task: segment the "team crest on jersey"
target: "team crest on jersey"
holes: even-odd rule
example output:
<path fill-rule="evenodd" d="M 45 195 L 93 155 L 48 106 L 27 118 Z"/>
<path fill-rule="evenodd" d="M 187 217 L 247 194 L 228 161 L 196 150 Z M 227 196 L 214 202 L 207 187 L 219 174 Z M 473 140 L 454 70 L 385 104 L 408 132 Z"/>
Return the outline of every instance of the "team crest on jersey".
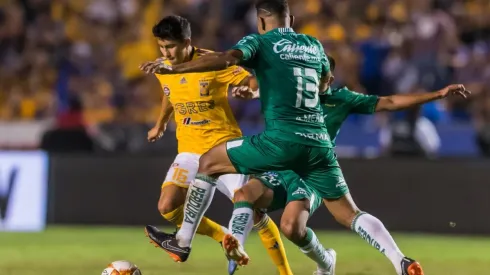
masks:
<path fill-rule="evenodd" d="M 210 82 L 206 80 L 201 80 L 199 81 L 200 87 L 200 96 L 208 96 L 210 95 L 210 91 L 209 86 Z"/>
<path fill-rule="evenodd" d="M 166 96 L 170 96 L 170 90 L 168 86 L 166 85 L 163 86 L 163 91 Z"/>
<path fill-rule="evenodd" d="M 232 73 L 234 76 L 238 75 L 244 70 L 240 67 L 237 67 Z"/>
<path fill-rule="evenodd" d="M 180 81 L 180 84 L 187 84 L 187 81 L 185 77 L 182 77 Z"/>

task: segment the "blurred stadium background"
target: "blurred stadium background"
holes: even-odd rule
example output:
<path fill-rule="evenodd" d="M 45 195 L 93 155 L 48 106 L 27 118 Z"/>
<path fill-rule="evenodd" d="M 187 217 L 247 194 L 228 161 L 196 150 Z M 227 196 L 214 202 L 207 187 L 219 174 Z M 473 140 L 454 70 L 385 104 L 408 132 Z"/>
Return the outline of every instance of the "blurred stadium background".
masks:
<path fill-rule="evenodd" d="M 172 125 L 160 142 L 148 144 L 145 135 L 157 118 L 160 106 L 161 90 L 156 79 L 142 74 L 138 69 L 139 63 L 159 57 L 159 52 L 150 28 L 163 16 L 173 14 L 185 16 L 192 22 L 193 44 L 207 49 L 224 50 L 255 29 L 253 0 L 0 0 L 0 274 L 99 274 L 107 263 L 125 258 L 141 266 L 144 274 L 225 274 L 225 261 L 218 246 L 203 237 L 198 238 L 194 255 L 188 264 L 175 265 L 146 242 L 140 226 L 150 222 L 163 224 L 156 209 L 160 183 L 177 150 Z M 474 93 L 469 100 L 452 99 L 428 104 L 409 111 L 371 116 L 351 116 L 339 135 L 337 151 L 356 199 L 361 207 L 380 217 L 390 229 L 403 232 L 395 235 L 402 249 L 425 265 L 429 275 L 487 274 L 490 267 L 490 222 L 485 218 L 490 208 L 489 168 L 490 142 L 490 0 L 288 0 L 297 21 L 295 30 L 319 37 L 327 51 L 337 59 L 336 86 L 344 85 L 361 93 L 384 95 L 437 90 L 451 83 L 462 83 Z M 324 210 L 314 215 L 312 222 L 313 227 L 329 230 L 321 234 L 322 242 L 339 250 L 338 274 L 393 274 L 388 262 L 354 235 L 341 232 Z M 263 126 L 258 101 L 246 102 L 229 99 L 244 134 L 259 133 Z M 253 263 L 242 274 L 273 274 L 274 270 L 257 239 L 252 237 L 249 246 Z M 292 268 L 300 274 L 309 274 L 313 267 L 294 247 L 288 245 Z M 219 198 L 210 214 L 223 223 L 231 212 L 215 209 L 228 203 Z M 479 237 L 454 234 L 483 235 Z M 439 236 L 426 234 L 452 234 Z"/>

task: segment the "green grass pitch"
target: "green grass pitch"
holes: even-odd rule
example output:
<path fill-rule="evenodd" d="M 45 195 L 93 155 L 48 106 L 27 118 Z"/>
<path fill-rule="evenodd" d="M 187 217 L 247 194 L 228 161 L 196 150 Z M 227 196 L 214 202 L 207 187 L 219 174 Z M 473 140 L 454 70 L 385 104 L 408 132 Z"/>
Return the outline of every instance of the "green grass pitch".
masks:
<path fill-rule="evenodd" d="M 107 264 L 115 260 L 129 260 L 138 265 L 144 275 L 156 275 L 227 274 L 225 258 L 219 245 L 208 237 L 198 236 L 194 242 L 192 255 L 187 263 L 173 263 L 163 251 L 149 244 L 141 228 L 89 227 L 50 227 L 43 233 L 0 233 L 0 275 L 79 275 L 100 274 Z M 425 235 L 414 235 L 394 234 L 395 239 L 404 253 L 420 261 L 428 275 L 475 275 L 490 274 L 490 238 L 479 238 Z M 320 240 L 327 246 L 335 248 L 338 254 L 336 275 L 391 275 L 395 274 L 391 264 L 384 256 L 369 246 L 357 236 L 349 231 L 341 232 L 324 232 L 318 232 Z M 277 273 L 262 246 L 256 232 L 252 232 L 246 247 L 251 259 L 249 266 L 243 268 L 235 274 L 271 275 Z M 316 266 L 285 239 L 289 261 L 295 274 L 311 274 Z"/>

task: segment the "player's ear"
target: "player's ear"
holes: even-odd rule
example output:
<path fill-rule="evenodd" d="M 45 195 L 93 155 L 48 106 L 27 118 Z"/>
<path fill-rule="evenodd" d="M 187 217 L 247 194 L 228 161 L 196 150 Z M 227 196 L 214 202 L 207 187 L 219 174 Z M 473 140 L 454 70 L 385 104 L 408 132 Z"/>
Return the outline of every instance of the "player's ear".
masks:
<path fill-rule="evenodd" d="M 187 47 L 191 45 L 191 39 L 184 39 L 184 43 L 185 47 Z"/>
<path fill-rule="evenodd" d="M 290 18 L 290 27 L 293 27 L 294 26 L 295 18 L 295 17 L 291 15 L 289 16 Z"/>
<path fill-rule="evenodd" d="M 264 32 L 266 30 L 265 25 L 266 25 L 265 22 L 264 18 L 260 17 L 259 20 L 260 18 L 261 27 Z"/>

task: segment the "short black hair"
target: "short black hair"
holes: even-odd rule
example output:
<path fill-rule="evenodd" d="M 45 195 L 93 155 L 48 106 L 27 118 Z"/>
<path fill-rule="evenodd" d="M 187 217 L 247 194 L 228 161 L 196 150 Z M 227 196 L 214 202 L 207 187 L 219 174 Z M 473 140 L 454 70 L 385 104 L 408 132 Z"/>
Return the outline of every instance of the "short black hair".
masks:
<path fill-rule="evenodd" d="M 255 5 L 256 8 L 259 15 L 265 13 L 263 12 L 268 13 L 271 15 L 282 16 L 280 17 L 289 15 L 289 8 L 288 1 L 286 0 L 258 0 Z"/>
<path fill-rule="evenodd" d="M 327 54 L 327 58 L 328 60 L 330 65 L 330 69 L 332 72 L 333 73 L 335 69 L 336 63 L 335 59 L 332 56 L 328 55 Z"/>
<path fill-rule="evenodd" d="M 189 21 L 185 18 L 180 16 L 174 15 L 164 17 L 164 18 L 154 26 L 152 30 L 153 34 L 156 38 L 167 40 L 173 40 L 181 42 L 185 40 L 191 38 L 191 29 Z"/>

